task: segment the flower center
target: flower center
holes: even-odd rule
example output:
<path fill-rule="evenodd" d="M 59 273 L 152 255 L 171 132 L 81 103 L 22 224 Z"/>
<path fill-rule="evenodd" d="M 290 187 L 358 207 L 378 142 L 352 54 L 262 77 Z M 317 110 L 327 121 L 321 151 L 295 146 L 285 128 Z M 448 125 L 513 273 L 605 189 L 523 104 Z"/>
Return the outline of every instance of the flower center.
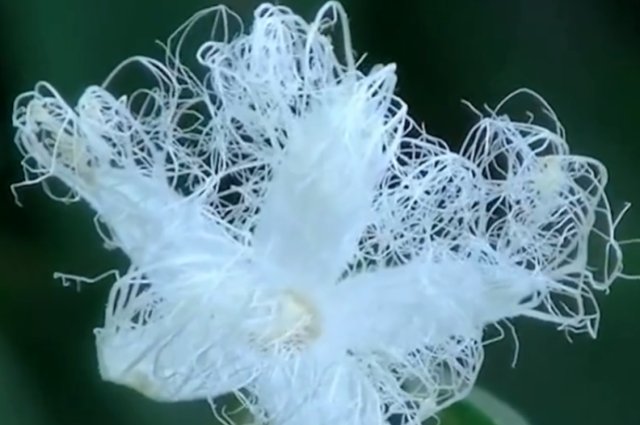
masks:
<path fill-rule="evenodd" d="M 304 296 L 291 290 L 287 290 L 278 298 L 270 308 L 268 324 L 253 336 L 252 340 L 257 343 L 261 350 L 283 354 L 293 354 L 301 351 L 320 336 L 320 322 L 317 310 L 313 304 Z"/>

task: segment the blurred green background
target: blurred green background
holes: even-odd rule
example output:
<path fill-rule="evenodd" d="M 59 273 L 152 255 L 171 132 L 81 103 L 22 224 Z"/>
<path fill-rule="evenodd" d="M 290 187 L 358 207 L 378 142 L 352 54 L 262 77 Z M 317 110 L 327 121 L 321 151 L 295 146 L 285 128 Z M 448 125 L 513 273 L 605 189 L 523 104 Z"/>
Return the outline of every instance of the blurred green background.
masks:
<path fill-rule="evenodd" d="M 213 4 L 208 0 L 0 0 L 1 79 L 0 128 L 0 419 L 1 425 L 77 425 L 84 424 L 135 425 L 204 424 L 213 423 L 207 403 L 162 404 L 151 402 L 131 391 L 99 381 L 91 329 L 100 324 L 108 287 L 86 285 L 79 292 L 52 280 L 54 270 L 91 276 L 125 262 L 119 255 L 103 251 L 92 224 L 92 213 L 82 205 L 65 206 L 46 199 L 39 187 L 21 191 L 22 209 L 15 206 L 8 185 L 19 180 L 21 172 L 10 121 L 13 98 L 42 78 L 52 83 L 72 104 L 86 85 L 99 83 L 119 61 L 133 54 L 160 55 L 161 51 L 152 41 L 165 38 L 194 11 Z M 459 102 L 464 98 L 477 105 L 494 104 L 517 87 L 525 86 L 540 92 L 556 110 L 566 128 L 573 151 L 600 158 L 611 170 L 610 196 L 617 209 L 627 200 L 640 206 L 640 147 L 636 136 L 640 119 L 640 17 L 632 2 L 533 0 L 344 0 L 351 20 L 355 49 L 369 53 L 367 63 L 390 62 L 398 63 L 399 93 L 410 105 L 414 118 L 425 122 L 429 131 L 458 145 L 475 118 Z M 608 297 L 601 297 L 603 317 L 598 341 L 579 336 L 572 343 L 549 326 L 523 320 L 517 321 L 521 352 L 515 370 L 510 367 L 514 344 L 511 338 L 489 347 L 480 383 L 524 414 L 534 425 L 627 425 L 640 424 L 640 412 L 636 404 L 640 393 L 640 283 L 620 282 Z M 624 237 L 640 236 L 640 208 L 631 211 L 619 232 Z M 322 2 L 318 0 L 282 1 L 309 19 Z M 239 0 L 225 2 L 247 18 L 259 1 Z M 629 253 L 626 262 L 630 271 L 640 272 L 640 253 Z"/>

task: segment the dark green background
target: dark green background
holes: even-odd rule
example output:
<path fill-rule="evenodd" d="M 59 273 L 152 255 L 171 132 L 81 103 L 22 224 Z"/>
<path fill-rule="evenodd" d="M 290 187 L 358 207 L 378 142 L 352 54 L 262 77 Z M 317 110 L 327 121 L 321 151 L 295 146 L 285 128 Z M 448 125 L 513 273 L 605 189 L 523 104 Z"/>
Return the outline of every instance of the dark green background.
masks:
<path fill-rule="evenodd" d="M 91 330 L 101 322 L 107 287 L 63 288 L 51 278 L 55 270 L 92 276 L 125 261 L 116 254 L 105 254 L 92 227 L 90 211 L 80 204 L 69 207 L 48 200 L 38 188 L 21 191 L 22 209 L 15 206 L 7 185 L 20 179 L 19 157 L 13 144 L 10 117 L 12 99 L 41 79 L 48 80 L 73 103 L 86 85 L 97 83 L 121 60 L 133 54 L 160 55 L 152 40 L 166 38 L 173 29 L 199 8 L 211 5 L 207 0 L 0 0 L 0 38 L 1 44 L 0 179 L 0 425 L 28 424 L 82 425 L 89 424 L 130 425 L 203 424 L 212 422 L 207 403 L 168 405 L 154 403 L 126 389 L 99 382 Z M 400 94 L 409 104 L 415 118 L 426 123 L 430 132 L 458 144 L 474 118 L 459 102 L 463 97 L 477 105 L 493 104 L 517 87 L 526 86 L 538 91 L 553 105 L 567 129 L 569 141 L 576 152 L 597 157 L 610 167 L 610 194 L 615 208 L 627 200 L 639 205 L 640 147 L 637 138 L 640 116 L 640 19 L 631 2 L 538 0 L 420 0 L 411 1 L 353 0 L 344 2 L 351 19 L 355 48 L 369 54 L 368 62 L 397 62 Z M 542 324 L 519 320 L 520 356 L 516 369 L 510 369 L 513 340 L 507 340 L 490 347 L 480 383 L 524 413 L 536 425 L 640 425 L 640 328 L 640 282 L 619 282 L 608 297 L 601 297 L 603 318 L 599 340 L 578 336 L 570 344 L 563 335 Z M 619 233 L 624 237 L 640 236 L 640 208 L 632 210 Z M 318 0 L 283 1 L 307 17 L 322 3 Z M 247 18 L 258 1 L 226 2 Z M 630 252 L 626 262 L 631 271 L 640 272 L 640 251 Z"/>

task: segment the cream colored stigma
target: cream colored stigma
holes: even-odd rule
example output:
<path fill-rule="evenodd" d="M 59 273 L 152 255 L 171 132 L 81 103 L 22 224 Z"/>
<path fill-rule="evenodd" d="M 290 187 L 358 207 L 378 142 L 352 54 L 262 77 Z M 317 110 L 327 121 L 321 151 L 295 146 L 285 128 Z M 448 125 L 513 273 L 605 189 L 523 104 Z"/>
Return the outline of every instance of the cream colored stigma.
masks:
<path fill-rule="evenodd" d="M 282 293 L 270 308 L 268 325 L 252 336 L 253 342 L 257 343 L 260 350 L 282 354 L 293 354 L 303 350 L 319 337 L 321 331 L 319 314 L 314 305 L 304 296 L 291 290 L 287 290 Z"/>

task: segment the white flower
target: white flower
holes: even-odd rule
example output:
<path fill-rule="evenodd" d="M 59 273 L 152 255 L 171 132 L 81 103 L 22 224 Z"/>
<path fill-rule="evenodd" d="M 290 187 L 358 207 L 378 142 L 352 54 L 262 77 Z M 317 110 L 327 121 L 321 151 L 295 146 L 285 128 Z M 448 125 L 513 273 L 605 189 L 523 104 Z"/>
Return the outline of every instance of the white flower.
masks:
<path fill-rule="evenodd" d="M 145 57 L 133 57 L 116 69 L 103 85 L 88 88 L 73 109 L 45 82 L 17 99 L 14 114 L 17 144 L 24 156 L 25 184 L 42 183 L 49 195 L 64 202 L 83 198 L 95 211 L 107 246 L 123 250 L 131 260 L 131 269 L 117 279 L 110 293 L 104 326 L 96 331 L 100 372 L 104 379 L 127 385 L 157 400 L 212 399 L 234 391 L 260 421 L 287 425 L 384 424 L 392 414 L 408 422 L 423 419 L 465 396 L 473 385 L 482 361 L 487 327 L 502 325 L 515 316 L 528 316 L 556 324 L 561 329 L 595 333 L 599 315 L 592 289 L 606 289 L 622 273 L 621 252 L 613 234 L 616 224 L 605 196 L 606 168 L 596 160 L 570 154 L 562 130 L 550 108 L 532 92 L 518 91 L 540 101 L 552 128 L 512 121 L 501 113 L 504 103 L 487 113 L 471 131 L 460 153 L 451 152 L 445 143 L 428 135 L 407 116 L 407 107 L 395 94 L 395 65 L 379 66 L 367 73 L 357 68 L 344 11 L 339 4 L 329 1 L 310 24 L 283 7 L 264 4 L 257 8 L 251 30 L 245 33 L 237 16 L 222 6 L 197 13 L 169 39 L 164 63 Z M 115 76 L 136 65 L 154 77 L 155 85 L 118 98 L 110 94 Z M 199 64 L 187 68 L 186 39 L 209 18 L 214 18 L 213 38 L 202 42 L 195 56 Z M 605 247 L 601 274 L 588 261 L 588 244 L 599 238 Z M 344 52 L 335 52 L 327 30 L 339 22 Z M 61 180 L 70 191 L 59 196 L 49 185 L 51 175 Z"/>

